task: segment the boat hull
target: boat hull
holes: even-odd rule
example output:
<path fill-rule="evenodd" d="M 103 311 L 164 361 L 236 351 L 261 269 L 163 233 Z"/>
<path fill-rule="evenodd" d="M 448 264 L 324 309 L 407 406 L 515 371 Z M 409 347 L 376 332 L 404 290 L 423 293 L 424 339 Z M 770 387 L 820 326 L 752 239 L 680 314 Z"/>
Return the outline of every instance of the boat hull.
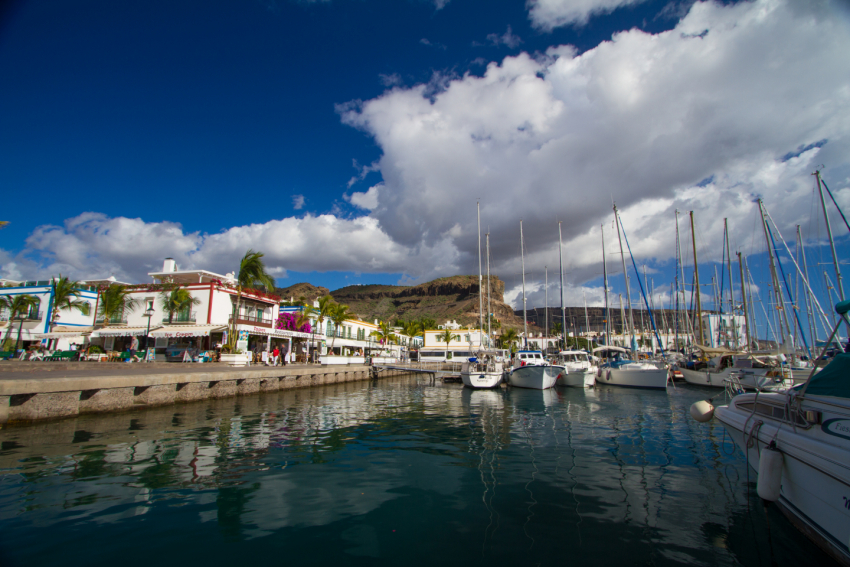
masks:
<path fill-rule="evenodd" d="M 622 368 L 602 368 L 600 378 L 596 381 L 599 383 L 622 387 L 666 390 L 669 374 L 666 368 L 661 369 L 655 368 L 641 368 L 627 369 L 628 365 Z"/>
<path fill-rule="evenodd" d="M 744 394 L 733 399 L 730 405 L 717 407 L 714 415 L 727 430 L 733 440 L 745 454 L 750 465 L 758 471 L 760 455 L 773 439 L 783 456 L 780 494 L 777 504 L 790 521 L 812 540 L 842 564 L 850 566 L 850 552 L 847 547 L 850 536 L 850 453 L 850 438 L 839 434 L 834 422 L 850 424 L 850 407 L 845 399 L 842 404 L 833 403 L 839 398 L 824 398 L 828 402 L 820 405 L 814 399 L 804 402 L 803 410 L 814 410 L 822 412 L 821 424 L 815 424 L 811 428 L 793 427 L 763 414 L 745 410 L 735 404 L 754 401 L 755 394 Z M 784 416 L 785 396 L 781 394 L 761 393 L 758 399 L 760 406 Z M 748 438 L 753 440 L 752 446 L 747 448 Z"/>
<path fill-rule="evenodd" d="M 559 375 L 564 369 L 558 366 L 523 366 L 512 369 L 508 376 L 508 383 L 512 386 L 522 388 L 542 390 L 552 388 L 555 384 Z"/>
<path fill-rule="evenodd" d="M 693 370 L 679 367 L 679 369 L 686 382 L 693 385 L 723 388 L 728 384 L 732 374 L 735 373 L 741 385 L 746 389 L 764 389 L 783 385 L 767 375 L 767 370 L 741 369 L 730 368 L 728 367 L 716 372 L 705 369 L 699 370 Z"/>
<path fill-rule="evenodd" d="M 475 389 L 490 389 L 498 387 L 502 380 L 503 376 L 502 372 L 461 372 L 461 379 L 464 385 L 464 386 Z"/>
<path fill-rule="evenodd" d="M 593 387 L 596 380 L 596 370 L 572 370 L 566 369 L 559 374 L 557 378 L 557 385 L 559 386 L 584 388 L 585 387 Z"/>

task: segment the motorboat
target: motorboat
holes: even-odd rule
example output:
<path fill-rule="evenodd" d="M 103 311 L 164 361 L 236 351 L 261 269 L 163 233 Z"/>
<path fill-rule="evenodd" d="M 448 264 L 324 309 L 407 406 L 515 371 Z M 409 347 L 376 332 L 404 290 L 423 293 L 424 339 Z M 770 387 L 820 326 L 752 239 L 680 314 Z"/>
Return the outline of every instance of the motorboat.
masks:
<path fill-rule="evenodd" d="M 584 351 L 569 350 L 559 352 L 556 358 L 556 365 L 565 368 L 557 377 L 557 385 L 561 386 L 576 387 L 591 387 L 595 384 L 597 369 L 590 360 L 589 355 Z"/>
<path fill-rule="evenodd" d="M 550 365 L 543 356 L 542 351 L 521 350 L 516 353 L 513 366 L 507 376 L 507 381 L 509 385 L 516 387 L 542 390 L 554 387 L 559 374 L 565 369 L 561 366 Z"/>
<path fill-rule="evenodd" d="M 627 350 L 619 347 L 609 346 L 596 347 L 593 352 L 606 351 L 613 353 L 613 357 L 600 367 L 597 383 L 623 387 L 653 389 L 666 389 L 669 378 L 667 366 L 661 367 L 656 363 L 634 361 L 626 357 Z"/>
<path fill-rule="evenodd" d="M 690 412 L 698 421 L 708 421 L 713 416 L 717 418 L 744 453 L 748 463 L 758 470 L 758 495 L 765 500 L 774 501 L 790 521 L 841 564 L 850 566 L 850 411 L 850 354 L 839 354 L 819 372 L 811 372 L 806 382 L 782 392 L 765 392 L 745 393 L 735 396 L 728 405 L 712 408 L 708 402 L 696 402 Z M 837 304 L 836 309 L 846 322 L 850 301 Z"/>
<path fill-rule="evenodd" d="M 731 375 L 734 373 L 742 386 L 747 389 L 766 389 L 777 385 L 776 377 L 781 378 L 780 372 L 749 355 L 730 353 L 711 358 L 707 364 L 698 363 L 694 368 L 689 368 L 685 365 L 680 363 L 678 368 L 687 383 L 695 385 L 723 388 L 729 383 Z"/>
<path fill-rule="evenodd" d="M 481 389 L 489 389 L 498 387 L 500 385 L 504 375 L 504 365 L 501 358 L 497 352 L 481 351 L 475 357 L 471 357 L 462 363 L 460 376 L 464 385 L 470 388 Z"/>

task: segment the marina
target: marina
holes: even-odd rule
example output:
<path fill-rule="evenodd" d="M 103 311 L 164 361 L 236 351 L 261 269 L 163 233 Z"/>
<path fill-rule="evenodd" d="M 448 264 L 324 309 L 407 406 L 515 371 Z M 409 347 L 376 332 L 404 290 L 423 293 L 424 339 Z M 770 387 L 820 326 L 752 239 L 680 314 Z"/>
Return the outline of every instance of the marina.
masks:
<path fill-rule="evenodd" d="M 765 508 L 756 495 L 755 475 L 719 423 L 698 424 L 688 417 L 688 407 L 710 390 L 685 386 L 669 393 L 609 387 L 475 390 L 409 375 L 100 415 L 90 415 L 0 430 L 0 562 L 7 566 L 51 564 L 75 565 L 225 563 L 286 558 L 287 562 L 333 564 L 448 564 L 494 565 L 617 564 L 690 565 L 833 565 L 831 559 L 785 520 L 775 507 Z M 128 555 L 126 541 L 137 542 Z"/>

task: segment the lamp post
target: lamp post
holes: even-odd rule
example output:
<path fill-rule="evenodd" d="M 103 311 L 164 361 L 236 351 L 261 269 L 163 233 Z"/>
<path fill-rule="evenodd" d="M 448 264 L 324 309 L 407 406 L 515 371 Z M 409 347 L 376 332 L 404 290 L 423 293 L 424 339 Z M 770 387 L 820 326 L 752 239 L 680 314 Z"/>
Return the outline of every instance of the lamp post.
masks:
<path fill-rule="evenodd" d="M 17 353 L 20 348 L 22 329 L 23 322 L 27 319 L 27 313 L 21 312 L 16 314 L 16 318 L 20 321 L 19 325 L 19 329 L 16 343 L 16 347 L 15 351 Z"/>
<path fill-rule="evenodd" d="M 144 312 L 143 316 L 147 318 L 147 327 L 145 345 L 145 362 L 148 362 L 149 334 L 150 330 L 150 323 L 151 319 L 155 312 L 152 305 L 153 304 L 149 304 L 148 309 Z"/>

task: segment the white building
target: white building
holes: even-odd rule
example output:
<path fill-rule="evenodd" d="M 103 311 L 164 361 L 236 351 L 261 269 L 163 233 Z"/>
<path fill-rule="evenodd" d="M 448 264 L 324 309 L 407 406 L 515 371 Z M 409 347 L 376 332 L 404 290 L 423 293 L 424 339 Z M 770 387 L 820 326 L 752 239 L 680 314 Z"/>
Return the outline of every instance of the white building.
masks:
<path fill-rule="evenodd" d="M 10 320 L 11 313 L 7 310 L 0 310 L 0 332 L 3 340 L 8 335 L 11 340 L 17 342 L 19 334 L 22 349 L 36 343 L 46 344 L 51 339 L 57 339 L 57 348 L 66 350 L 71 343 L 82 344 L 87 334 L 92 331 L 97 301 L 97 291 L 93 286 L 83 285 L 79 288 L 79 299 L 87 303 L 88 307 L 82 311 L 63 309 L 56 315 L 54 326 L 51 330 L 51 321 L 54 315 L 52 279 L 40 281 L 26 281 L 0 280 L 0 295 L 8 297 L 19 295 L 30 295 L 38 298 L 38 304 L 25 313 L 18 314 L 14 320 Z"/>

